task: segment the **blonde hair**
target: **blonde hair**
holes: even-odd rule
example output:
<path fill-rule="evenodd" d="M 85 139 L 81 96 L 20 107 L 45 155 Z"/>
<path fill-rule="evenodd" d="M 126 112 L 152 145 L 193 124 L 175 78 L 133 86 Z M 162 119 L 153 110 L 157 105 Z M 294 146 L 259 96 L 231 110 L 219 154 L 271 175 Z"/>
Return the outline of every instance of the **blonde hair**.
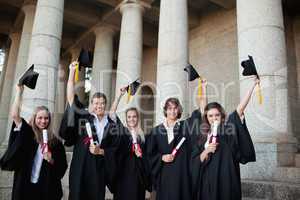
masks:
<path fill-rule="evenodd" d="M 145 143 L 145 137 L 144 132 L 141 127 L 140 124 L 140 115 L 136 107 L 131 107 L 127 109 L 126 109 L 125 113 L 126 119 L 126 125 L 127 123 L 127 115 L 129 111 L 134 111 L 136 113 L 138 121 L 138 126 L 137 124 L 138 128 L 138 132 L 137 133 L 140 137 L 143 143 L 144 141 Z"/>
<path fill-rule="evenodd" d="M 43 141 L 42 130 L 41 130 L 37 127 L 36 122 L 37 113 L 41 111 L 46 111 L 48 115 L 49 122 L 47 127 L 48 137 L 48 142 L 51 147 L 57 140 L 58 139 L 54 134 L 52 130 L 51 123 L 51 114 L 49 110 L 46 106 L 39 106 L 37 107 L 36 107 L 32 116 L 29 122 L 30 126 L 31 126 L 34 133 L 36 142 L 41 144 Z"/>

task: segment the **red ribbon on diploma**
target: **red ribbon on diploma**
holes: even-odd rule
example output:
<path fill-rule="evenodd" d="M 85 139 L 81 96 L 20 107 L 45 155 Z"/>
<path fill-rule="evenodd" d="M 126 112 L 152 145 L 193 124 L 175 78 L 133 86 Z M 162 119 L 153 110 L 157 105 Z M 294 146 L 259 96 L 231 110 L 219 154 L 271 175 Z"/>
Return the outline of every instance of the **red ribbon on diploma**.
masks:
<path fill-rule="evenodd" d="M 172 155 L 175 157 L 178 151 L 186 139 L 184 136 L 173 150 L 172 153 Z"/>
<path fill-rule="evenodd" d="M 139 144 L 137 143 L 133 143 L 132 145 L 131 152 L 132 157 L 135 153 L 135 150 L 137 150 L 141 155 L 142 158 L 142 150 Z"/>

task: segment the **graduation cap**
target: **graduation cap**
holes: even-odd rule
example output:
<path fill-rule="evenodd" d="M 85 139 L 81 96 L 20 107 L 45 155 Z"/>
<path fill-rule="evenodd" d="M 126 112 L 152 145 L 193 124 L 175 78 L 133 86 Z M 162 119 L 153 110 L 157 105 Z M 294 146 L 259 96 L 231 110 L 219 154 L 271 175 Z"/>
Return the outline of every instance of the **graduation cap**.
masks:
<path fill-rule="evenodd" d="M 39 74 L 40 73 L 35 72 L 34 69 L 34 65 L 32 65 L 21 77 L 18 84 L 20 85 L 24 85 L 31 89 L 35 89 L 37 81 Z"/>
<path fill-rule="evenodd" d="M 81 67 L 88 68 L 92 68 L 91 57 L 92 57 L 91 52 L 88 51 L 82 48 L 81 50 L 77 61 L 78 61 L 78 65 L 76 66 L 75 75 L 75 82 L 78 82 L 79 78 L 79 72 L 81 69 Z"/>
<path fill-rule="evenodd" d="M 185 70 L 188 74 L 188 81 L 195 81 L 193 80 L 198 79 L 198 95 L 199 97 L 202 96 L 202 80 L 200 76 L 193 66 L 190 64 L 189 64 L 184 68 L 184 72 Z"/>
<path fill-rule="evenodd" d="M 128 85 L 126 88 L 126 90 L 128 94 L 127 104 L 128 102 L 129 104 L 129 102 L 131 98 L 131 97 L 135 95 L 141 83 L 137 80 L 140 80 L 138 79 Z"/>
<path fill-rule="evenodd" d="M 241 65 L 244 69 L 242 73 L 243 76 L 250 76 L 254 75 L 259 79 L 260 79 L 259 75 L 258 75 L 254 61 L 252 56 L 248 55 L 249 60 L 245 60 L 241 62 Z M 258 83 L 257 94 L 259 100 L 259 104 L 262 104 L 262 97 L 261 88 L 259 84 Z"/>

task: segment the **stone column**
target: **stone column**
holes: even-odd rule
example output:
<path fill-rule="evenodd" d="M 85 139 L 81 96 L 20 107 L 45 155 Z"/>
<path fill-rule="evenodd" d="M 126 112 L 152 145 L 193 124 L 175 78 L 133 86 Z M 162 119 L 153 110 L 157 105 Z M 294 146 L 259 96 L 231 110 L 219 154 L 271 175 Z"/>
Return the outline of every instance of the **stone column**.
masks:
<path fill-rule="evenodd" d="M 108 25 L 104 25 L 95 29 L 95 33 L 96 39 L 95 44 L 93 64 L 92 75 L 91 85 L 90 100 L 92 95 L 96 92 L 103 92 L 107 97 L 108 107 L 111 102 L 112 79 L 113 57 L 113 39 L 115 31 L 114 28 Z"/>
<path fill-rule="evenodd" d="M 19 78 L 29 66 L 27 66 L 28 56 L 29 49 L 32 35 L 32 29 L 34 21 L 36 6 L 35 4 L 27 4 L 22 7 L 22 11 L 24 12 L 24 20 L 21 37 L 20 43 L 17 60 L 16 67 L 14 84 L 16 84 L 17 83 Z M 16 88 L 13 88 L 13 95 L 14 93 L 14 89 Z"/>
<path fill-rule="evenodd" d="M 13 33 L 9 35 L 11 42 L 8 54 L 8 58 L 6 70 L 5 74 L 3 74 L 3 80 L 4 78 L 3 84 L 3 88 L 1 96 L 0 105 L 0 129 L 2 134 L 4 135 L 0 135 L 0 142 L 2 142 L 5 137 L 8 121 L 10 105 L 10 101 L 12 93 L 12 89 L 14 89 L 13 80 L 14 82 L 14 77 L 16 66 L 17 57 L 20 43 L 20 39 L 21 35 L 20 33 Z"/>
<path fill-rule="evenodd" d="M 254 94 L 250 103 L 247 108 L 246 113 L 247 124 L 249 129 L 257 151 L 257 163 L 247 166 L 254 168 L 243 171 L 244 178 L 267 179 L 273 179 L 279 176 L 276 167 L 281 166 L 289 166 L 293 165 L 295 148 L 295 139 L 292 134 L 290 123 L 290 115 L 288 95 L 286 49 L 282 7 L 282 0 L 253 0 L 251 1 L 237 0 L 238 47 L 239 51 L 239 62 L 247 58 L 248 54 L 253 56 L 258 72 L 261 76 L 261 83 L 263 99 L 263 104 L 259 106 L 257 95 Z M 242 98 L 253 82 L 247 78 L 240 76 L 240 94 Z M 239 65 L 240 73 L 242 69 Z"/>
<path fill-rule="evenodd" d="M 59 63 L 60 55 L 61 42 L 63 18 L 64 4 L 64 0 L 38 0 L 31 41 L 29 53 L 28 63 L 27 65 L 35 64 L 35 70 L 40 73 L 36 88 L 33 90 L 25 89 L 24 93 L 22 109 L 22 115 L 27 119 L 31 116 L 34 108 L 39 105 L 46 105 L 53 113 L 54 109 L 55 94 L 57 79 L 57 72 Z"/>
<path fill-rule="evenodd" d="M 75 92 L 78 96 L 80 101 L 83 102 L 85 101 L 85 77 L 86 71 L 85 73 L 85 68 L 81 68 L 81 70 L 79 72 L 79 81 L 76 83 L 75 88 Z M 80 47 L 76 48 L 71 49 L 70 54 L 71 52 L 71 62 L 74 61 L 78 60 L 78 59 L 81 49 Z"/>
<path fill-rule="evenodd" d="M 178 97 L 184 109 L 183 118 L 187 116 L 187 100 L 185 91 L 187 90 L 187 75 L 183 70 L 188 62 L 188 23 L 187 0 L 161 0 L 160 7 L 160 11 L 158 45 L 157 81 L 156 114 L 156 124 L 161 123 L 163 119 L 163 113 L 162 109 L 166 99 L 170 97 Z"/>
<path fill-rule="evenodd" d="M 141 76 L 142 54 L 143 39 L 142 35 L 143 25 L 143 15 L 144 7 L 140 1 L 124 1 L 120 7 L 120 11 L 122 14 L 122 18 L 120 38 L 119 46 L 118 63 L 116 83 L 116 91 L 123 87 L 127 85 Z M 120 103 L 117 111 L 121 114 L 121 118 L 124 119 L 123 115 L 126 108 L 130 106 L 137 106 L 137 98 L 132 99 L 128 105 L 126 102 L 126 98 L 123 98 Z"/>

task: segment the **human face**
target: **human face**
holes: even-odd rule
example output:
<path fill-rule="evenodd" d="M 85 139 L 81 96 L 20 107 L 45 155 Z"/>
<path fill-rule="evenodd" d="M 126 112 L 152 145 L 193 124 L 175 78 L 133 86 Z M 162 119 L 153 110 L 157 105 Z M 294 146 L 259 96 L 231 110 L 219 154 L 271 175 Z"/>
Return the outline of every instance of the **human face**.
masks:
<path fill-rule="evenodd" d="M 178 117 L 179 110 L 178 106 L 174 105 L 176 104 L 170 103 L 169 103 L 167 107 L 166 114 L 167 116 L 167 120 L 176 121 L 177 119 L 177 115 Z"/>
<path fill-rule="evenodd" d="M 138 117 L 136 111 L 132 110 L 131 110 L 127 112 L 126 118 L 127 126 L 130 128 L 136 128 L 138 124 Z"/>
<path fill-rule="evenodd" d="M 48 127 L 50 119 L 49 120 L 49 115 L 47 111 L 43 110 L 39 111 L 38 111 L 35 118 L 35 125 L 41 130 L 46 129 Z"/>
<path fill-rule="evenodd" d="M 215 121 L 219 122 L 220 124 L 221 120 L 221 114 L 219 110 L 215 108 L 213 108 L 207 111 L 207 119 L 210 125 L 212 125 L 214 122 Z"/>
<path fill-rule="evenodd" d="M 100 97 L 101 98 L 93 98 L 92 101 L 92 112 L 96 114 L 98 116 L 103 116 L 105 113 L 106 103 L 104 98 Z"/>

